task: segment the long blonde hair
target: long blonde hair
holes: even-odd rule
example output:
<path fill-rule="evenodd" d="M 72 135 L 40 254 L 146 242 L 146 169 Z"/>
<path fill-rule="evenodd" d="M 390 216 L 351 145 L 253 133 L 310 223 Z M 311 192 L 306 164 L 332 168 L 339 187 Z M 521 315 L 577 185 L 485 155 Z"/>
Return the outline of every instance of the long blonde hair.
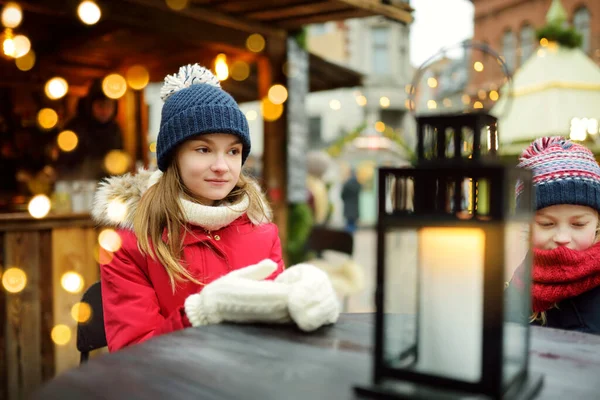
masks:
<path fill-rule="evenodd" d="M 172 288 L 174 293 L 177 282 L 190 281 L 200 285 L 204 285 L 190 273 L 182 262 L 183 244 L 183 237 L 188 231 L 187 222 L 179 201 L 180 197 L 197 202 L 183 184 L 175 156 L 172 162 L 159 180 L 144 193 L 135 212 L 133 224 L 135 233 L 138 240 L 138 246 L 142 254 L 148 255 L 154 260 L 158 260 L 164 267 L 169 277 Z M 224 204 L 234 204 L 241 200 L 244 195 L 248 196 L 249 202 L 248 208 L 258 209 L 267 220 L 267 212 L 264 208 L 259 186 L 250 182 L 251 178 L 245 176 L 242 172 L 236 185 L 226 197 L 215 204 L 217 206 Z M 166 242 L 162 240 L 165 227 L 168 233 Z"/>

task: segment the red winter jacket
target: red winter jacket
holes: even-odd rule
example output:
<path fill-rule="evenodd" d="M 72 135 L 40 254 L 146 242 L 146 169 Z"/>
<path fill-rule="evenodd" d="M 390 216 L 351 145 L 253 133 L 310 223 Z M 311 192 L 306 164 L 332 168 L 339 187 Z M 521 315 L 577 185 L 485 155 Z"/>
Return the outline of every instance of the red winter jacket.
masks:
<path fill-rule="evenodd" d="M 202 290 L 203 286 L 189 282 L 179 283 L 174 294 L 164 266 L 139 252 L 137 238 L 131 230 L 118 230 L 123 244 L 109 263 L 101 266 L 102 293 L 106 335 L 109 351 L 114 351 L 135 343 L 139 343 L 155 336 L 191 326 L 184 311 L 184 302 L 187 297 Z M 284 268 L 278 230 L 275 224 L 253 225 L 245 214 L 222 229 L 211 232 L 212 238 L 208 236 L 202 228 L 190 224 L 191 233 L 184 237 L 183 258 L 187 264 L 189 272 L 203 283 L 207 284 L 231 271 L 254 264 L 266 258 L 270 258 L 278 264 L 279 268 L 269 279 L 274 279 Z"/>

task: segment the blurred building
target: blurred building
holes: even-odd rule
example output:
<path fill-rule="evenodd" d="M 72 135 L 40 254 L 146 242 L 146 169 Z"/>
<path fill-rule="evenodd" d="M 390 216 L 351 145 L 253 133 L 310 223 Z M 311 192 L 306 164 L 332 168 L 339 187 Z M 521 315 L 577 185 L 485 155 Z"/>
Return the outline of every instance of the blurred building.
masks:
<path fill-rule="evenodd" d="M 486 43 L 499 52 L 504 58 L 508 66 L 513 72 L 521 66 L 535 51 L 538 46 L 535 31 L 546 23 L 546 15 L 554 0 L 472 0 L 475 9 L 474 40 L 478 42 Z M 583 37 L 582 50 L 600 66 L 600 0 L 561 0 L 568 21 Z M 489 69 L 477 74 L 477 82 L 478 86 L 502 85 L 503 74 L 497 69 Z"/>
<path fill-rule="evenodd" d="M 414 123 L 406 107 L 408 96 L 406 89 L 412 78 L 413 71 L 409 58 L 409 26 L 377 17 L 310 25 L 307 29 L 307 47 L 309 51 L 332 62 L 356 71 L 364 75 L 363 86 L 359 87 L 309 93 L 306 104 L 309 130 L 309 148 L 313 149 L 326 148 L 336 140 L 365 123 L 368 127 L 364 130 L 375 132 L 375 126 L 380 132 L 383 126 L 393 129 L 401 134 L 407 133 L 406 138 L 411 141 Z M 245 113 L 255 120 L 249 120 L 253 137 L 262 137 L 262 125 L 258 101 L 241 105 Z M 253 152 L 262 153 L 260 141 L 253 142 Z"/>

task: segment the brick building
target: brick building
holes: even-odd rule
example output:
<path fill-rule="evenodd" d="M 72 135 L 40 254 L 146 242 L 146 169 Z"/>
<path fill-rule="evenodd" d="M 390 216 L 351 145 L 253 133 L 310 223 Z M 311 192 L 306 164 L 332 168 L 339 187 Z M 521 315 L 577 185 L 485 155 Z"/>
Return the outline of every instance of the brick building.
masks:
<path fill-rule="evenodd" d="M 546 16 L 551 5 L 554 0 L 472 0 L 475 9 L 474 16 L 474 41 L 486 43 L 503 56 L 512 73 L 534 52 L 538 45 L 535 31 L 546 23 Z M 583 35 L 583 42 L 582 49 L 600 66 L 600 0 L 560 0 L 566 12 L 568 21 L 577 31 Z M 480 73 L 476 74 L 474 83 L 481 88 L 501 86 L 503 77 L 501 70 L 497 68 L 486 68 Z"/>

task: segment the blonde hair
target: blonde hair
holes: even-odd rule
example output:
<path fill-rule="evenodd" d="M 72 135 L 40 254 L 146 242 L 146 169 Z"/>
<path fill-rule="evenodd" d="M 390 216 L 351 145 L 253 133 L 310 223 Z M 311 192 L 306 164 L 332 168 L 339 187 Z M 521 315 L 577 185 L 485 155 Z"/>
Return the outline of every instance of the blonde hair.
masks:
<path fill-rule="evenodd" d="M 173 292 L 175 292 L 176 283 L 189 281 L 200 285 L 204 285 L 190 273 L 182 262 L 183 248 L 183 237 L 188 231 L 187 222 L 179 201 L 180 197 L 197 202 L 183 184 L 175 156 L 172 162 L 159 180 L 144 193 L 135 212 L 133 224 L 140 251 L 163 265 L 169 277 Z M 244 196 L 248 196 L 249 205 L 247 210 L 251 208 L 259 211 L 266 221 L 268 212 L 264 208 L 259 186 L 252 182 L 251 178 L 245 176 L 242 172 L 236 185 L 225 198 L 217 202 L 215 206 L 234 204 L 240 201 Z M 165 227 L 167 231 L 166 243 L 162 240 Z"/>

